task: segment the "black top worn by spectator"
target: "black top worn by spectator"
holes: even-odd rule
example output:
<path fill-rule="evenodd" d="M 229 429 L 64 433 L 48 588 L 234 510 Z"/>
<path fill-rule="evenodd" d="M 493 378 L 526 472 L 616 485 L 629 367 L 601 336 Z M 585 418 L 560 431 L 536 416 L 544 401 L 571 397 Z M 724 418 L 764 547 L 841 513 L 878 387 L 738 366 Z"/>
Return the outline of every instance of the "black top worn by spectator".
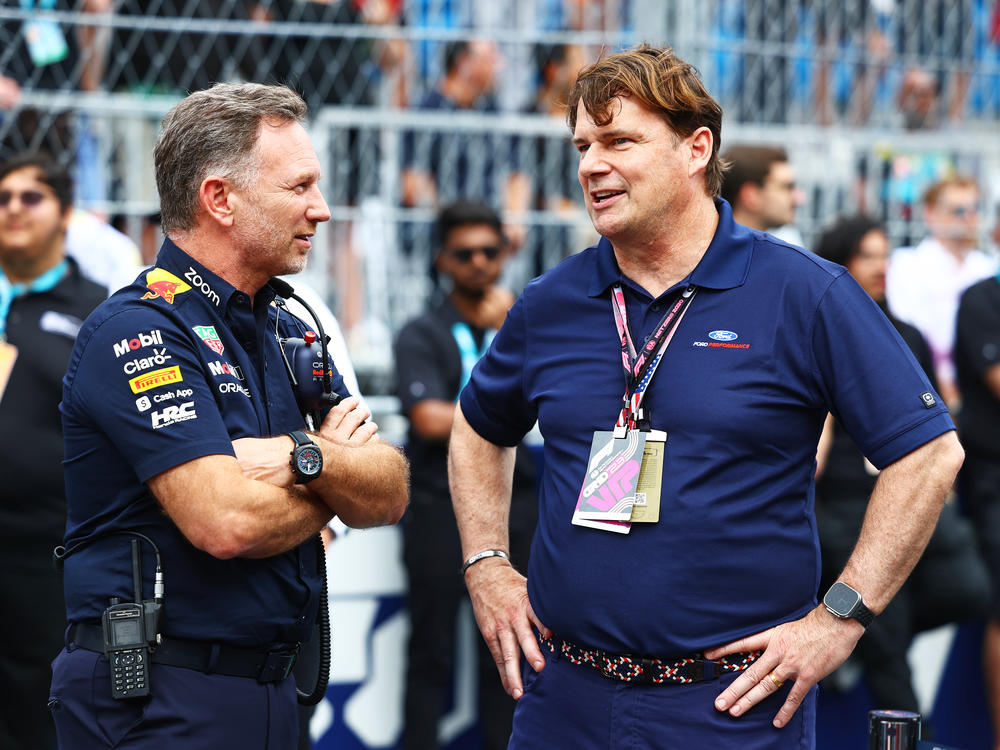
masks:
<path fill-rule="evenodd" d="M 70 268 L 65 278 L 49 291 L 22 295 L 13 300 L 6 321 L 7 341 L 18 349 L 18 356 L 0 403 L 0 477 L 0 527 L 9 539 L 43 536 L 51 541 L 45 551 L 47 559 L 52 547 L 60 542 L 65 529 L 66 509 L 62 467 L 63 447 L 61 421 L 58 406 L 62 391 L 62 378 L 80 326 L 85 318 L 106 296 L 104 288 L 84 278 L 73 260 L 69 259 Z"/>
<path fill-rule="evenodd" d="M 955 363 L 964 405 L 958 416 L 959 430 L 966 449 L 1000 461 L 1000 440 L 996 429 L 1000 426 L 1000 401 L 983 380 L 984 372 L 1000 363 L 1000 280 L 995 276 L 971 286 L 964 294 L 959 308 L 955 352 Z"/>

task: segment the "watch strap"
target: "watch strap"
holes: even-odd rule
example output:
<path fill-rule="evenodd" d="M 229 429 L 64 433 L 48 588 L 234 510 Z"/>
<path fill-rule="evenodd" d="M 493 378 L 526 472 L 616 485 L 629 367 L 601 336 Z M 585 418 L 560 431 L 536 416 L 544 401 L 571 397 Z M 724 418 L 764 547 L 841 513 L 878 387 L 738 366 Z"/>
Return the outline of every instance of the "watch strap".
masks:
<path fill-rule="evenodd" d="M 851 612 L 849 616 L 862 624 L 867 629 L 873 621 L 875 616 L 873 612 L 861 601 L 859 601 Z"/>
<path fill-rule="evenodd" d="M 291 431 L 287 433 L 295 443 L 296 447 L 311 444 L 315 444 L 313 440 L 312 441 L 304 431 Z"/>

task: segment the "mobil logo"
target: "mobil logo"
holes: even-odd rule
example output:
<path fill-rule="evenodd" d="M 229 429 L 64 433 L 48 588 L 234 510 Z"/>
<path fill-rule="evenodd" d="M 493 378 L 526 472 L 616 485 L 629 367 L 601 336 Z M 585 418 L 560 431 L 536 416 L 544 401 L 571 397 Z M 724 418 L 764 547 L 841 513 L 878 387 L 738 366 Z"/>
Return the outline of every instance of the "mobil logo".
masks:
<path fill-rule="evenodd" d="M 726 330 L 716 330 L 711 332 L 707 335 L 712 339 L 718 341 L 732 341 L 738 338 L 738 334 L 732 331 Z"/>

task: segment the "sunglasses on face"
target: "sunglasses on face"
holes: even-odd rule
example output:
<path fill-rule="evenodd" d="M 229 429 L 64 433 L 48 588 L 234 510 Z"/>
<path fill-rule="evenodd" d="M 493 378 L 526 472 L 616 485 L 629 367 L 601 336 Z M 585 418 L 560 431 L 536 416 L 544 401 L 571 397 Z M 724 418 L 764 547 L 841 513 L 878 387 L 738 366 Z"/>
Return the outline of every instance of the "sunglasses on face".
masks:
<path fill-rule="evenodd" d="M 462 247 L 450 249 L 447 254 L 459 263 L 464 264 L 471 262 L 475 253 L 481 253 L 490 261 L 495 260 L 501 252 L 501 248 L 497 246 L 486 246 L 482 247 Z"/>
<path fill-rule="evenodd" d="M 29 190 L 16 194 L 12 191 L 3 189 L 0 193 L 0 208 L 7 208 L 15 196 L 17 196 L 21 205 L 26 208 L 33 208 L 39 205 L 45 199 L 45 194 L 36 190 Z"/>

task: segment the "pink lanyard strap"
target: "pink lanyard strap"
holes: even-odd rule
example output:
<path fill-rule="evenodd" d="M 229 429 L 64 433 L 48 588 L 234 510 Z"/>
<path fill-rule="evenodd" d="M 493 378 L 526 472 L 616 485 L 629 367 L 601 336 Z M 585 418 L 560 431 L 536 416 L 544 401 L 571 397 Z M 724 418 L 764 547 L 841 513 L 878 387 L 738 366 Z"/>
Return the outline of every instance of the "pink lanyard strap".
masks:
<path fill-rule="evenodd" d="M 671 305 L 652 334 L 641 349 L 636 348 L 629 329 L 624 295 L 620 284 L 613 286 L 612 307 L 620 339 L 623 366 L 626 376 L 626 389 L 623 399 L 623 406 L 616 423 L 619 427 L 635 428 L 637 415 L 646 390 L 680 321 L 697 291 L 696 287 L 689 285 Z"/>

